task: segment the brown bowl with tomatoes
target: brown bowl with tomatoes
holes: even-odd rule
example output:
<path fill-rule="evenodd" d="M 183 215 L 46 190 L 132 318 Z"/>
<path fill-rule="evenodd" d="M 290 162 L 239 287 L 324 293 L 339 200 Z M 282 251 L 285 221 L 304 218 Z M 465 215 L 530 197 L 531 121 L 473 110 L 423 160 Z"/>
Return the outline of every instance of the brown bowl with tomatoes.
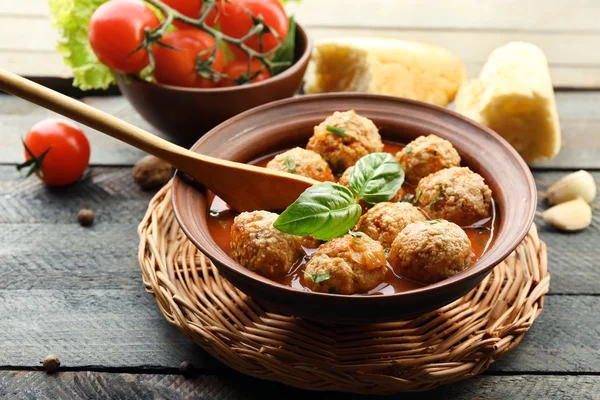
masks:
<path fill-rule="evenodd" d="M 100 61 L 115 73 L 120 90 L 142 116 L 168 138 L 181 144 L 191 144 L 206 132 L 227 119 L 251 108 L 273 101 L 293 96 L 301 86 L 311 53 L 311 42 L 303 28 L 294 22 L 293 17 L 289 17 L 278 0 L 161 0 L 150 0 L 144 3 L 138 0 L 111 0 L 99 7 L 92 17 L 89 30 L 90 44 Z M 114 15 L 133 14 L 140 20 L 136 23 L 121 18 L 122 29 L 132 34 L 112 44 L 102 32 L 110 27 L 116 29 Z"/>

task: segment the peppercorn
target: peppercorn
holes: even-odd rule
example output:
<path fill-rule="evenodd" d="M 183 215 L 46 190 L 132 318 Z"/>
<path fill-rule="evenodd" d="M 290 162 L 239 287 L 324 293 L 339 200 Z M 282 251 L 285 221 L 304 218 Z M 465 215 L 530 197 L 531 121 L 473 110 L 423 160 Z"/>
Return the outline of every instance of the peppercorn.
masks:
<path fill-rule="evenodd" d="M 93 224 L 95 215 L 93 211 L 89 209 L 85 208 L 84 208 L 79 211 L 77 215 L 77 219 L 81 226 L 89 226 Z"/>
<path fill-rule="evenodd" d="M 185 377 L 193 377 L 195 373 L 195 368 L 193 364 L 188 361 L 184 361 L 180 364 L 179 368 L 179 372 Z"/>
<path fill-rule="evenodd" d="M 53 373 L 57 371 L 59 369 L 60 365 L 60 359 L 55 355 L 48 355 L 39 363 L 41 363 L 44 370 L 49 373 Z"/>

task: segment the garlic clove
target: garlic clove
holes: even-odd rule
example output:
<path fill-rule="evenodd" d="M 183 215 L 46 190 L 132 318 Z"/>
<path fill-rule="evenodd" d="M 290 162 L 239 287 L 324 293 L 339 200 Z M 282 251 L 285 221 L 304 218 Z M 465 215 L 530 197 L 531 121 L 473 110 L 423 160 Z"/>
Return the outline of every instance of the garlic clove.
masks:
<path fill-rule="evenodd" d="M 581 230 L 586 228 L 591 224 L 592 218 L 592 210 L 590 206 L 583 198 L 579 197 L 579 198 L 556 205 L 543 212 L 543 216 L 546 220 L 548 222 L 558 229 L 569 232 Z"/>
<path fill-rule="evenodd" d="M 548 202 L 551 206 L 575 199 L 579 197 L 583 198 L 586 202 L 591 203 L 596 196 L 596 184 L 593 177 L 588 171 L 581 170 L 565 176 L 548 188 Z"/>

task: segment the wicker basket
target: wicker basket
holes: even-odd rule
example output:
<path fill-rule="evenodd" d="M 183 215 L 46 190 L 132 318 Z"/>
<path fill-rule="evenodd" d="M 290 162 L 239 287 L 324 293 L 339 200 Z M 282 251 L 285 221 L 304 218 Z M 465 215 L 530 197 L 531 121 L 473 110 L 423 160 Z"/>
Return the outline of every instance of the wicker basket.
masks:
<path fill-rule="evenodd" d="M 448 305 L 412 320 L 357 326 L 328 325 L 265 312 L 262 308 L 220 276 L 216 268 L 183 234 L 174 217 L 171 204 L 171 188 L 169 183 L 154 197 L 138 230 L 140 239 L 139 260 L 146 290 L 153 294 L 164 316 L 216 358 L 242 373 L 307 389 L 342 391 L 376 394 L 427 390 L 476 375 L 486 370 L 492 362 L 517 346 L 543 308 L 543 298 L 550 287 L 545 244 L 539 240 L 535 226 L 516 251 L 490 273 L 479 286 L 463 297 Z"/>

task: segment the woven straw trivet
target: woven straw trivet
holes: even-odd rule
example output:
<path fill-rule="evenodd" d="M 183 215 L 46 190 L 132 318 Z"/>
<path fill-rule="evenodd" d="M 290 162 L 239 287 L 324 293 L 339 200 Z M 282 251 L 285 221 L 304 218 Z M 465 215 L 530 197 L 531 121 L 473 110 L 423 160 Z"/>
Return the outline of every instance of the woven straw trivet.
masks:
<path fill-rule="evenodd" d="M 265 312 L 262 308 L 220 276 L 216 268 L 185 236 L 175 220 L 171 204 L 171 185 L 167 184 L 151 201 L 147 214 L 138 229 L 140 239 L 139 260 L 146 290 L 155 297 L 159 307 L 166 318 L 220 361 L 245 374 L 307 389 L 341 391 L 376 394 L 427 390 L 474 376 L 486 370 L 492 362 L 517 346 L 543 308 L 543 298 L 549 287 L 545 244 L 538 237 L 535 225 L 514 253 L 490 273 L 477 288 L 449 305 L 412 320 L 357 326 L 328 325 Z"/>

